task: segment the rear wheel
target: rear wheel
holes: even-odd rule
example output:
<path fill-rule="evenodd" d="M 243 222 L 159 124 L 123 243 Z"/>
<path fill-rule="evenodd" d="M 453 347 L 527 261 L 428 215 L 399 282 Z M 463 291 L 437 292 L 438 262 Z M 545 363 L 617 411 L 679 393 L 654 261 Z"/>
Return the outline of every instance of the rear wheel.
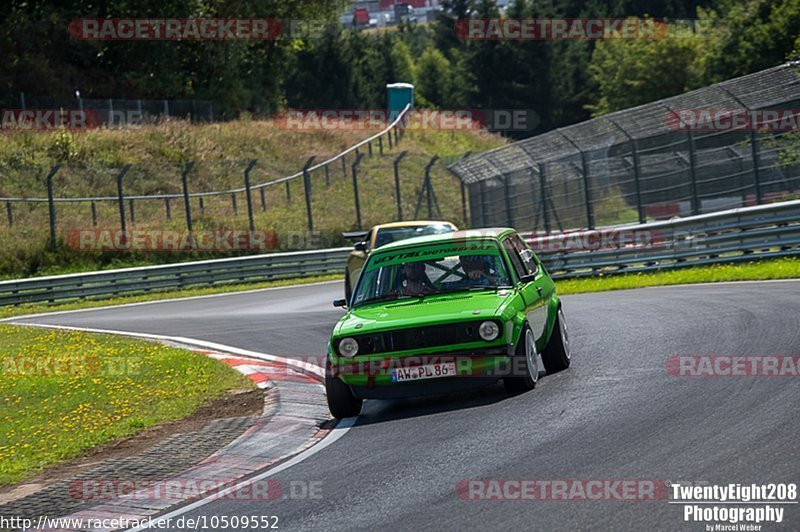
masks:
<path fill-rule="evenodd" d="M 557 311 L 556 319 L 551 336 L 547 345 L 542 354 L 542 359 L 544 366 L 548 373 L 552 373 L 564 370 L 570 366 L 571 358 L 569 341 L 566 321 L 560 305 Z"/>
<path fill-rule="evenodd" d="M 357 416 L 361 411 L 363 400 L 354 396 L 349 386 L 344 383 L 339 379 L 333 376 L 329 366 L 326 375 L 325 382 L 327 401 L 330 412 L 335 418 L 344 418 Z"/>
<path fill-rule="evenodd" d="M 511 393 L 520 393 L 531 390 L 534 388 L 538 380 L 539 368 L 539 355 L 536 348 L 534 335 L 530 328 L 526 325 L 521 335 L 516 348 L 512 368 L 512 376 L 508 376 L 503 379 L 506 390 Z"/>

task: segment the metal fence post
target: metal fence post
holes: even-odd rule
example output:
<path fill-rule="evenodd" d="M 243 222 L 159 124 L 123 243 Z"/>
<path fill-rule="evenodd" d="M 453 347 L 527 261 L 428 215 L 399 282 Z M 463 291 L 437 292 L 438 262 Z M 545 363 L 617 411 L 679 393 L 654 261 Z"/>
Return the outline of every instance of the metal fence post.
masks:
<path fill-rule="evenodd" d="M 171 220 L 172 219 L 171 215 L 171 211 L 170 198 L 165 198 L 165 202 L 166 216 L 167 220 Z"/>
<path fill-rule="evenodd" d="M 324 170 L 326 186 L 330 186 L 330 179 L 329 166 L 330 165 L 326 164 L 324 166 Z"/>
<path fill-rule="evenodd" d="M 590 186 L 589 167 L 585 152 L 581 151 L 582 169 L 583 179 L 584 197 L 586 208 L 587 225 L 588 229 L 595 229 L 595 223 L 593 209 Z"/>
<path fill-rule="evenodd" d="M 123 179 L 129 170 L 131 165 L 125 165 L 117 176 L 117 188 L 118 204 L 120 217 L 121 237 L 120 241 L 123 247 L 124 247 L 127 242 L 127 234 L 126 219 L 124 201 L 123 184 Z"/>
<path fill-rule="evenodd" d="M 354 195 L 354 199 L 356 215 L 356 227 L 360 230 L 362 226 L 360 204 L 358 188 L 358 183 L 357 170 L 361 160 L 364 154 L 358 154 L 355 159 L 354 163 L 352 165 L 352 176 Z"/>
<path fill-rule="evenodd" d="M 367 143 L 368 147 L 368 154 L 371 159 L 373 156 L 373 150 L 371 141 L 370 141 Z"/>
<path fill-rule="evenodd" d="M 203 196 L 199 196 L 198 199 L 199 207 L 201 212 L 201 216 L 203 216 L 205 213 L 204 197 Z"/>
<path fill-rule="evenodd" d="M 254 159 L 250 161 L 244 172 L 244 176 L 246 197 L 248 220 L 250 233 L 255 231 L 254 224 L 254 217 L 251 192 L 250 173 L 258 161 Z"/>
<path fill-rule="evenodd" d="M 231 200 L 232 208 L 234 216 L 238 215 L 238 209 L 236 197 L 235 193 L 231 192 Z"/>
<path fill-rule="evenodd" d="M 388 136 L 388 146 L 390 150 L 393 148 L 392 133 L 391 129 L 388 133 L 387 138 Z"/>
<path fill-rule="evenodd" d="M 700 211 L 700 202 L 698 194 L 696 172 L 695 151 L 694 138 L 691 130 L 687 130 L 688 140 L 689 155 L 690 169 L 691 190 L 692 198 L 691 196 L 692 214 L 694 215 L 698 215 Z"/>
<path fill-rule="evenodd" d="M 286 195 L 287 199 L 287 203 L 291 203 L 292 199 L 291 194 L 291 189 L 290 180 L 286 180 L 285 183 Z"/>
<path fill-rule="evenodd" d="M 630 143 L 633 162 L 633 167 L 635 186 L 635 192 L 638 217 L 639 223 L 645 223 L 646 219 L 641 195 L 640 170 L 640 163 L 635 139 L 630 138 Z"/>
<path fill-rule="evenodd" d="M 396 203 L 397 207 L 398 219 L 400 221 L 404 220 L 403 219 L 402 200 L 400 182 L 399 165 L 403 158 L 405 158 L 409 151 L 402 151 L 399 155 L 393 162 L 394 171 L 395 187 Z"/>
<path fill-rule="evenodd" d="M 472 225 L 468 223 L 467 203 L 466 198 L 466 186 L 463 180 L 459 180 L 460 182 L 461 203 L 463 220 L 465 225 L 469 226 Z"/>
<path fill-rule="evenodd" d="M 194 163 L 189 161 L 186 165 L 181 177 L 182 183 L 182 188 L 187 228 L 189 235 L 189 241 L 191 249 L 194 250 L 196 246 L 193 233 L 190 198 L 188 188 L 188 175 L 192 168 Z M 202 203 L 202 195 L 200 198 Z"/>
<path fill-rule="evenodd" d="M 545 173 L 545 164 L 540 162 L 538 166 L 539 170 L 540 192 L 540 202 L 542 209 L 545 231 L 549 234 L 551 230 L 548 211 L 547 202 L 546 171 Z"/>
<path fill-rule="evenodd" d="M 378 139 L 379 153 L 381 156 L 385 153 L 384 152 L 382 137 L 379 136 Z"/>
<path fill-rule="evenodd" d="M 489 225 L 486 218 L 486 198 L 485 181 L 481 179 L 478 183 L 479 189 L 481 213 L 481 221 L 480 225 L 485 226 Z"/>
<path fill-rule="evenodd" d="M 434 155 L 425 168 L 426 199 L 427 205 L 428 219 L 432 219 L 433 188 L 430 176 L 430 171 L 432 167 L 440 157 L 438 155 Z"/>
<path fill-rule="evenodd" d="M 265 212 L 267 207 L 266 202 L 266 195 L 265 191 L 266 187 L 263 186 L 259 188 L 261 204 L 261 208 L 262 212 Z"/>
<path fill-rule="evenodd" d="M 756 204 L 762 204 L 763 200 L 763 195 L 761 186 L 760 171 L 759 167 L 760 165 L 760 161 L 757 135 L 755 129 L 751 129 L 750 134 L 753 171 L 753 175 L 756 199 Z"/>
<path fill-rule="evenodd" d="M 92 222 L 93 227 L 97 227 L 97 215 L 96 202 L 92 200 L 91 204 L 91 208 Z"/>
<path fill-rule="evenodd" d="M 347 156 L 343 154 L 341 157 L 341 160 L 343 177 L 347 177 L 346 157 Z"/>
<path fill-rule="evenodd" d="M 46 178 L 49 212 L 50 240 L 50 246 L 51 250 L 55 250 L 57 248 L 56 233 L 56 212 L 53 191 L 53 178 L 60 168 L 60 164 L 55 164 L 51 169 Z"/>
<path fill-rule="evenodd" d="M 130 218 L 131 225 L 133 225 L 136 223 L 135 216 L 135 209 L 134 200 L 130 198 L 129 202 Z"/>
<path fill-rule="evenodd" d="M 312 192 L 310 175 L 308 170 L 315 160 L 315 156 L 311 156 L 306 162 L 303 168 L 303 179 L 305 200 L 307 215 L 308 231 L 313 232 L 313 217 L 311 199 Z"/>
<path fill-rule="evenodd" d="M 514 222 L 510 190 L 511 180 L 509 175 L 503 175 L 503 181 L 504 195 L 506 211 L 506 219 L 508 227 L 514 227 Z"/>
<path fill-rule="evenodd" d="M 6 202 L 6 206 L 7 216 L 8 225 L 10 228 L 13 224 L 13 215 L 11 202 Z"/>
<path fill-rule="evenodd" d="M 471 226 L 469 214 L 467 208 L 467 188 L 462 178 L 456 174 L 456 177 L 458 177 L 460 184 L 461 200 L 461 204 L 463 216 L 464 223 L 469 226 Z M 462 160 L 467 158 L 472 152 L 467 150 L 462 157 Z"/>

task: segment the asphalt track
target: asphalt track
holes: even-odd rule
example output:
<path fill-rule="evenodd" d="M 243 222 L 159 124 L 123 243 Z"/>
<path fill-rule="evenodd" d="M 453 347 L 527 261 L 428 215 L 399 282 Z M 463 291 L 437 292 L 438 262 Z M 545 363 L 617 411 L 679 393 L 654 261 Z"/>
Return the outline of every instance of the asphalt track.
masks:
<path fill-rule="evenodd" d="M 800 281 L 653 288 L 563 297 L 573 348 L 573 364 L 569 370 L 541 378 L 534 392 L 508 397 L 499 386 L 467 394 L 398 401 L 368 401 L 355 426 L 334 444 L 272 477 L 286 485 L 291 481 L 321 482 L 321 499 L 285 499 L 273 501 L 214 501 L 185 515 L 277 515 L 281 530 L 470 530 L 705 530 L 703 523 L 684 523 L 681 506 L 665 501 L 467 501 L 456 496 L 456 483 L 466 479 L 653 479 L 659 481 L 759 484 L 800 481 L 800 407 L 799 378 L 786 377 L 678 378 L 667 373 L 666 359 L 673 355 L 800 355 Z M 216 297 L 55 315 L 22 321 L 191 337 L 294 358 L 323 354 L 328 335 L 342 311 L 330 305 L 342 293 L 340 284 L 324 284 Z M 800 530 L 800 506 L 786 505 L 783 525 L 766 525 L 762 530 Z"/>

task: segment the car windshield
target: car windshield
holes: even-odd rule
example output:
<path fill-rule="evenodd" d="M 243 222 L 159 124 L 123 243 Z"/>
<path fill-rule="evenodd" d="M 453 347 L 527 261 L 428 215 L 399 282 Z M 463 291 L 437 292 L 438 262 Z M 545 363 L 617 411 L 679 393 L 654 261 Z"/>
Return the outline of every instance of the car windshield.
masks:
<path fill-rule="evenodd" d="M 351 305 L 356 306 L 368 303 L 416 297 L 423 297 L 451 292 L 494 289 L 511 285 L 509 274 L 498 248 L 494 246 L 484 247 L 484 251 L 462 249 L 460 253 L 454 255 L 451 248 L 440 254 L 428 252 L 402 252 L 395 255 L 372 257 L 359 281 Z M 423 260 L 419 255 L 428 255 Z"/>
<path fill-rule="evenodd" d="M 435 224 L 412 226 L 390 227 L 380 228 L 376 236 L 375 247 L 377 248 L 396 241 L 420 236 L 449 233 L 455 231 L 451 225 L 438 223 Z"/>

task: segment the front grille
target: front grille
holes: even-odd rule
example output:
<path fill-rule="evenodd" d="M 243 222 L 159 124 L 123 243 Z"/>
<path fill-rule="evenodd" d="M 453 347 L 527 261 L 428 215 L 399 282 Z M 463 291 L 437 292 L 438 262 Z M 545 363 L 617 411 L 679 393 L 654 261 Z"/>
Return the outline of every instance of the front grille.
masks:
<path fill-rule="evenodd" d="M 439 347 L 447 345 L 481 341 L 478 331 L 479 325 L 486 320 L 475 321 L 426 327 L 403 329 L 371 334 L 357 335 L 351 336 L 359 342 L 359 348 L 358 355 L 375 354 L 379 353 Z M 333 347 L 338 349 L 338 340 Z"/>

